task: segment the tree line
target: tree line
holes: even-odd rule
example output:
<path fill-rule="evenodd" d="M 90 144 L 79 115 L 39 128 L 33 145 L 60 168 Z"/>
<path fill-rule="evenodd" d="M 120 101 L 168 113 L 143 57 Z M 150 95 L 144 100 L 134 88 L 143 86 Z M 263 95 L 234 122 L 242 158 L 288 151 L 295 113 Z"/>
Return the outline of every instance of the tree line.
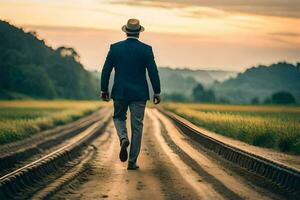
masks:
<path fill-rule="evenodd" d="M 0 21 L 0 98 L 12 99 L 19 98 L 44 98 L 51 99 L 55 98 L 74 99 L 92 99 L 97 98 L 98 88 L 98 80 L 89 71 L 85 70 L 80 62 L 80 57 L 74 49 L 69 47 L 61 47 L 54 49 L 46 45 L 44 40 L 38 39 L 35 32 L 26 32 L 22 29 L 14 26 L 4 21 Z"/>
<path fill-rule="evenodd" d="M 211 89 L 205 89 L 201 83 L 198 83 L 192 90 L 192 96 L 188 97 L 184 95 L 179 93 L 175 93 L 167 94 L 163 95 L 164 99 L 164 100 L 168 101 L 181 102 L 192 102 L 213 103 L 231 103 L 230 101 L 222 97 L 221 98 L 217 98 L 214 91 Z M 255 97 L 256 98 L 251 99 L 250 103 L 253 104 L 296 104 L 297 102 L 295 98 L 290 92 L 283 91 L 279 91 L 274 93 L 269 97 L 265 98 L 264 101 L 260 101 L 259 98 Z"/>

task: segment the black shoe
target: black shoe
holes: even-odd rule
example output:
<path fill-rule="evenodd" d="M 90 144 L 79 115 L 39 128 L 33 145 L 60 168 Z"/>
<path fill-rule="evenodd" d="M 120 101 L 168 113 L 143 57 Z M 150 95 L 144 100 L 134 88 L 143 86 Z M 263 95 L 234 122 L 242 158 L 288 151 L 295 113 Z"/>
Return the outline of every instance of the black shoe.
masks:
<path fill-rule="evenodd" d="M 127 139 L 123 139 L 121 142 L 121 149 L 119 155 L 120 160 L 123 162 L 127 161 L 128 157 L 127 148 L 129 145 L 129 141 Z"/>
<path fill-rule="evenodd" d="M 139 166 L 135 164 L 136 165 L 128 165 L 127 171 L 128 170 L 135 170 L 139 169 Z"/>

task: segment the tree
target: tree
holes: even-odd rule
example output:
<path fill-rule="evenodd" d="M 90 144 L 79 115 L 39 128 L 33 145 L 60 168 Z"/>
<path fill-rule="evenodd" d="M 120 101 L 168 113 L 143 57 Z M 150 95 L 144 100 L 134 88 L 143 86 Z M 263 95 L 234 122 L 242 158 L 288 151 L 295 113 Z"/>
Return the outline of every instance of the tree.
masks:
<path fill-rule="evenodd" d="M 80 59 L 80 57 L 78 53 L 77 53 L 75 49 L 70 47 L 66 47 L 62 46 L 62 47 L 57 48 L 57 50 L 63 58 L 64 57 L 73 57 L 75 61 L 76 60 L 78 63 Z"/>
<path fill-rule="evenodd" d="M 221 97 L 215 101 L 219 102 L 218 103 L 226 104 L 230 104 L 230 100 L 229 100 L 225 97 Z"/>
<path fill-rule="evenodd" d="M 31 65 L 17 65 L 15 66 L 4 66 L 6 69 L 5 77 L 6 75 L 6 81 L 2 88 L 7 90 L 16 92 L 29 95 L 33 97 L 40 98 L 48 98 L 53 99 L 56 95 L 55 89 L 52 82 L 49 78 L 45 70 L 41 66 Z"/>
<path fill-rule="evenodd" d="M 268 97 L 264 100 L 264 104 L 271 104 L 272 102 L 271 98 L 269 97 Z"/>
<path fill-rule="evenodd" d="M 255 97 L 251 99 L 251 104 L 259 104 L 260 103 L 259 98 Z"/>
<path fill-rule="evenodd" d="M 184 95 L 179 93 L 173 92 L 175 93 L 165 94 L 164 93 L 163 98 L 165 101 L 180 102 L 184 102 L 188 101 L 188 98 Z"/>
<path fill-rule="evenodd" d="M 281 92 L 277 92 L 273 94 L 272 94 L 271 98 L 271 102 L 275 104 L 292 104 L 296 103 L 296 99 L 295 98 L 291 93 L 283 91 L 279 91 Z"/>
<path fill-rule="evenodd" d="M 215 96 L 214 92 L 211 90 L 207 90 L 202 86 L 203 85 L 199 83 L 193 90 L 193 99 L 198 102 L 215 102 L 216 99 Z"/>

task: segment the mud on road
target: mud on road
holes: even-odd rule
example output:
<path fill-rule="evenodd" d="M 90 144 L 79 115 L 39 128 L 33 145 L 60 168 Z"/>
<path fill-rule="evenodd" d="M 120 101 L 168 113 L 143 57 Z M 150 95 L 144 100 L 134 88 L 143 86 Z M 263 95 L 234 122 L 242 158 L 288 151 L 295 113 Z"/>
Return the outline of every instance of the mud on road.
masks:
<path fill-rule="evenodd" d="M 94 157 L 88 166 L 89 170 L 70 183 L 54 196 L 53 199 L 82 199 L 86 200 L 95 199 L 156 199 L 221 199 L 281 199 L 281 198 L 261 188 L 256 187 L 241 177 L 226 169 L 203 153 L 193 147 L 186 138 L 177 131 L 170 121 L 154 109 L 147 109 L 144 124 L 143 141 L 141 151 L 138 162 L 140 169 L 135 171 L 127 171 L 127 163 L 123 163 L 119 161 L 118 156 L 120 147 L 116 132 L 112 122 L 108 126 L 105 131 L 93 144 L 97 149 Z M 130 133 L 130 123 L 128 123 L 128 129 Z"/>

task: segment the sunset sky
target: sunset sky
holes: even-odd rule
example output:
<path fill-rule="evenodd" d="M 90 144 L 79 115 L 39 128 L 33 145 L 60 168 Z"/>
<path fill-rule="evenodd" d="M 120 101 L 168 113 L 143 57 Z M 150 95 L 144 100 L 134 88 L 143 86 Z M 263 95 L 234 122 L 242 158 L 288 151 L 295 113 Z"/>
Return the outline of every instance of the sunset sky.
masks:
<path fill-rule="evenodd" d="M 126 23 L 128 18 L 138 18 L 145 27 L 145 31 L 141 36 L 141 40 L 152 45 L 158 65 L 174 67 L 187 67 L 195 69 L 219 69 L 241 71 L 256 64 L 268 64 L 279 61 L 300 62 L 300 0 L 166 0 L 154 0 L 150 1 L 138 0 L 0 0 L 0 18 L 18 26 L 22 26 L 27 30 L 35 30 L 40 38 L 45 39 L 48 45 L 56 47 L 63 45 L 74 47 L 81 56 L 81 61 L 87 69 L 100 70 L 110 44 L 123 39 L 124 35 L 121 31 L 121 26 Z"/>

